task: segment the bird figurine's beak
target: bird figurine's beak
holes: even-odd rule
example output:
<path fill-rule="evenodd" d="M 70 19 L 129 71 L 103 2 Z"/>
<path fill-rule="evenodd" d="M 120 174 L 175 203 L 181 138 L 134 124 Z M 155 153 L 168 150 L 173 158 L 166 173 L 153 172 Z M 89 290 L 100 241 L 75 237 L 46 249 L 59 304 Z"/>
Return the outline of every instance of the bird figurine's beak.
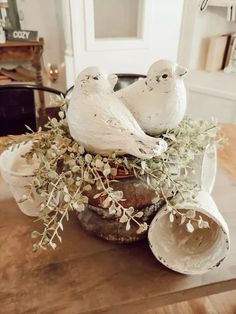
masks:
<path fill-rule="evenodd" d="M 176 75 L 182 77 L 186 75 L 188 71 L 187 70 L 186 68 L 181 66 L 177 66 L 176 71 Z"/>
<path fill-rule="evenodd" d="M 108 76 L 108 80 L 109 80 L 112 86 L 115 86 L 118 80 L 118 79 L 117 75 L 113 74 L 109 74 Z"/>

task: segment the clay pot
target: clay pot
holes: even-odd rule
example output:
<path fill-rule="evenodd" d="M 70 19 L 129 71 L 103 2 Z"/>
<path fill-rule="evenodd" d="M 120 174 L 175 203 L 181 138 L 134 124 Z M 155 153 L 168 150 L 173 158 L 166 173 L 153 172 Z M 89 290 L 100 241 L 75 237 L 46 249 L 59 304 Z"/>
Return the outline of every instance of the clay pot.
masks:
<path fill-rule="evenodd" d="M 32 164 L 27 164 L 25 159 L 21 157 L 31 149 L 31 142 L 24 145 L 20 144 L 18 148 L 14 148 L 11 152 L 11 148 L 4 151 L 0 156 L 0 171 L 4 180 L 8 183 L 10 189 L 21 211 L 25 214 L 29 216 L 38 216 L 40 203 L 43 200 L 34 192 L 35 200 L 27 200 L 21 203 L 19 203 L 23 195 L 27 195 L 27 191 L 24 185 L 31 184 L 34 178 L 34 171 L 38 166 L 37 160 L 33 159 Z"/>
<path fill-rule="evenodd" d="M 95 199 L 92 197 L 100 191 L 93 189 L 87 195 L 89 198 L 89 204 L 86 210 L 78 214 L 78 217 L 83 228 L 88 231 L 97 236 L 110 241 L 121 243 L 133 242 L 145 238 L 147 235 L 147 231 L 140 234 L 136 233 L 138 227 L 135 223 L 131 222 L 131 228 L 127 232 L 125 228 L 126 224 L 119 223 L 119 218 L 109 214 L 108 209 L 102 208 L 102 204 L 105 198 L 101 197 Z M 111 183 L 111 187 L 118 191 L 123 191 L 125 201 L 122 202 L 122 205 L 127 208 L 131 206 L 135 208 L 135 212 L 142 211 L 144 212 L 144 216 L 138 220 L 141 222 L 145 222 L 150 223 L 157 211 L 164 205 L 164 201 L 161 201 L 157 204 L 153 205 L 152 200 L 155 196 L 155 192 L 152 190 L 144 183 L 129 174 L 122 177 L 120 173 L 118 181 Z"/>
<path fill-rule="evenodd" d="M 105 198 L 101 197 L 94 199 L 93 196 L 100 192 L 95 189 L 86 194 L 89 198 L 89 203 L 88 208 L 84 212 L 80 213 L 78 217 L 83 228 L 92 233 L 100 237 L 111 241 L 123 243 L 136 241 L 147 236 L 147 232 L 140 234 L 136 234 L 137 226 L 131 223 L 131 230 L 126 231 L 125 224 L 119 223 L 119 219 L 109 214 L 108 209 L 102 208 L 102 204 Z M 123 191 L 124 197 L 126 200 L 122 203 L 124 207 L 134 207 L 136 211 L 142 210 L 144 214 L 141 222 L 145 222 L 150 223 L 158 211 L 161 210 L 165 213 L 164 204 L 164 200 L 153 206 L 152 201 L 156 194 L 145 184 L 138 179 L 134 177 L 132 173 L 127 173 L 118 168 L 117 176 L 115 179 L 119 181 L 111 184 L 114 190 Z M 189 179 L 196 180 L 196 183 L 203 185 L 205 189 L 212 190 L 214 184 L 216 173 L 216 149 L 214 145 L 209 145 L 203 154 L 195 162 L 194 167 L 196 170 L 196 176 Z"/>

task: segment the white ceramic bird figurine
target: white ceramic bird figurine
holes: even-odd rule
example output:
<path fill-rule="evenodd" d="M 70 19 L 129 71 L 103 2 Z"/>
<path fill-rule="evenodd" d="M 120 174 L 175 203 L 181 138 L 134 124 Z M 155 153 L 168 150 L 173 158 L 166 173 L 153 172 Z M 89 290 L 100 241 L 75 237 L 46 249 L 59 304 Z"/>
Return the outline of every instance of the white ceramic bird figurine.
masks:
<path fill-rule="evenodd" d="M 167 149 L 167 145 L 164 140 L 148 136 L 142 130 L 133 116 L 127 108 L 113 92 L 113 89 L 117 81 L 117 75 L 108 75 L 102 72 L 99 68 L 93 67 L 88 67 L 80 73 L 76 81 L 69 104 L 67 114 L 67 119 L 71 136 L 77 141 L 84 145 L 86 151 L 93 153 L 98 153 L 104 155 L 108 155 L 113 152 L 119 154 L 123 154 L 127 153 L 143 159 L 148 159 L 159 155 Z"/>
<path fill-rule="evenodd" d="M 117 96 L 122 100 L 134 116 L 141 127 L 146 133 L 153 135 L 157 135 L 164 132 L 168 129 L 171 129 L 176 127 L 184 117 L 186 109 L 186 91 L 183 80 L 183 76 L 187 73 L 187 70 L 173 62 L 166 60 L 160 60 L 156 62 L 149 68 L 146 79 L 142 79 L 137 81 L 125 88 L 117 92 Z"/>

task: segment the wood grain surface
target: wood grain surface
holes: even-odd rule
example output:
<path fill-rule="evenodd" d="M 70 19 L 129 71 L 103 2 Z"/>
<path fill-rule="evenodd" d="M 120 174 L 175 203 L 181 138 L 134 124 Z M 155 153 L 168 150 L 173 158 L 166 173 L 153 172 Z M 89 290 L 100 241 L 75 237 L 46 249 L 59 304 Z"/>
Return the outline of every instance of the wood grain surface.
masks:
<path fill-rule="evenodd" d="M 179 274 L 167 269 L 159 263 L 152 254 L 145 239 L 137 243 L 124 245 L 116 245 L 94 237 L 81 230 L 77 218 L 73 215 L 65 227 L 62 245 L 55 251 L 48 250 L 35 253 L 31 252 L 32 240 L 29 233 L 40 225 L 29 217 L 22 214 L 3 183 L 0 184 L 0 312 L 12 314 L 27 313 L 47 314 L 56 313 L 60 314 L 91 313 L 140 313 L 164 305 L 221 292 L 236 289 L 236 248 L 234 244 L 236 237 L 236 188 L 235 157 L 236 143 L 234 139 L 236 131 L 236 126 L 226 126 L 225 131 L 229 136 L 229 145 L 219 154 L 220 164 L 216 184 L 213 195 L 230 228 L 231 238 L 231 247 L 229 255 L 220 268 L 201 276 L 188 276 Z"/>
<path fill-rule="evenodd" d="M 44 42 L 43 38 L 39 38 L 39 40 L 37 41 L 7 41 L 4 43 L 0 43 L 0 48 L 4 48 L 23 46 L 41 46 L 45 43 Z"/>
<path fill-rule="evenodd" d="M 188 301 L 181 302 L 174 304 L 156 308 L 158 309 L 145 311 L 143 314 L 236 314 L 236 290 L 223 293 L 195 299 Z"/>
<path fill-rule="evenodd" d="M 226 143 L 223 150 L 219 150 L 218 155 L 220 163 L 220 164 L 227 172 L 232 178 L 232 179 L 236 181 L 236 126 L 234 125 L 223 125 L 222 128 L 223 135 L 224 135 L 226 139 Z"/>

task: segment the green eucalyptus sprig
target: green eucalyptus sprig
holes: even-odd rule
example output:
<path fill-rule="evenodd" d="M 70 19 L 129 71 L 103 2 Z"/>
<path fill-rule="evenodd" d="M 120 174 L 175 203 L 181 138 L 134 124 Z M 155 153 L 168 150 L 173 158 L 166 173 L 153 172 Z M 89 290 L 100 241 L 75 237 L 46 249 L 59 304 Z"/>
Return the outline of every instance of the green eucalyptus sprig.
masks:
<path fill-rule="evenodd" d="M 162 136 L 168 143 L 168 150 L 160 156 L 147 160 L 143 160 L 129 156 L 118 156 L 114 153 L 109 156 L 94 155 L 86 152 L 83 146 L 73 140 L 69 132 L 65 114 L 67 106 L 66 100 L 62 97 L 57 97 L 56 102 L 62 105 L 62 109 L 59 113 L 59 119 L 51 118 L 46 126 L 47 130 L 27 135 L 25 142 L 32 141 L 32 149 L 25 156 L 28 160 L 36 156 L 40 164 L 32 184 L 27 186 L 29 198 L 36 192 L 42 199 L 38 218 L 43 222 L 43 231 L 33 231 L 32 237 L 37 239 L 34 249 L 51 247 L 55 249 L 58 241 L 62 241 L 60 234 L 63 229 L 64 221 L 69 219 L 70 212 L 80 212 L 86 210 L 89 201 L 87 193 L 95 187 L 98 191 L 94 198 L 103 197 L 102 207 L 114 216 L 129 231 L 131 224 L 137 225 L 137 233 L 142 233 L 148 229 L 147 223 L 142 220 L 144 212 L 136 210 L 132 207 L 125 208 L 123 192 L 114 190 L 111 184 L 116 178 L 118 167 L 123 168 L 126 173 L 132 174 L 143 182 L 151 189 L 155 191 L 155 196 L 152 201 L 155 205 L 161 200 L 165 201 L 167 211 L 171 222 L 181 216 L 181 224 L 185 224 L 188 231 L 193 232 L 194 228 L 192 222 L 200 228 L 208 227 L 207 222 L 203 221 L 202 217 L 197 218 L 194 211 L 182 212 L 176 208 L 176 201 L 177 197 L 183 200 L 193 200 L 200 186 L 190 178 L 196 167 L 196 160 L 201 157 L 208 144 L 221 142 L 217 137 L 218 127 L 214 121 L 206 121 L 196 120 L 186 117 L 176 129 L 166 131 Z M 14 140 L 12 144 L 17 144 Z"/>

